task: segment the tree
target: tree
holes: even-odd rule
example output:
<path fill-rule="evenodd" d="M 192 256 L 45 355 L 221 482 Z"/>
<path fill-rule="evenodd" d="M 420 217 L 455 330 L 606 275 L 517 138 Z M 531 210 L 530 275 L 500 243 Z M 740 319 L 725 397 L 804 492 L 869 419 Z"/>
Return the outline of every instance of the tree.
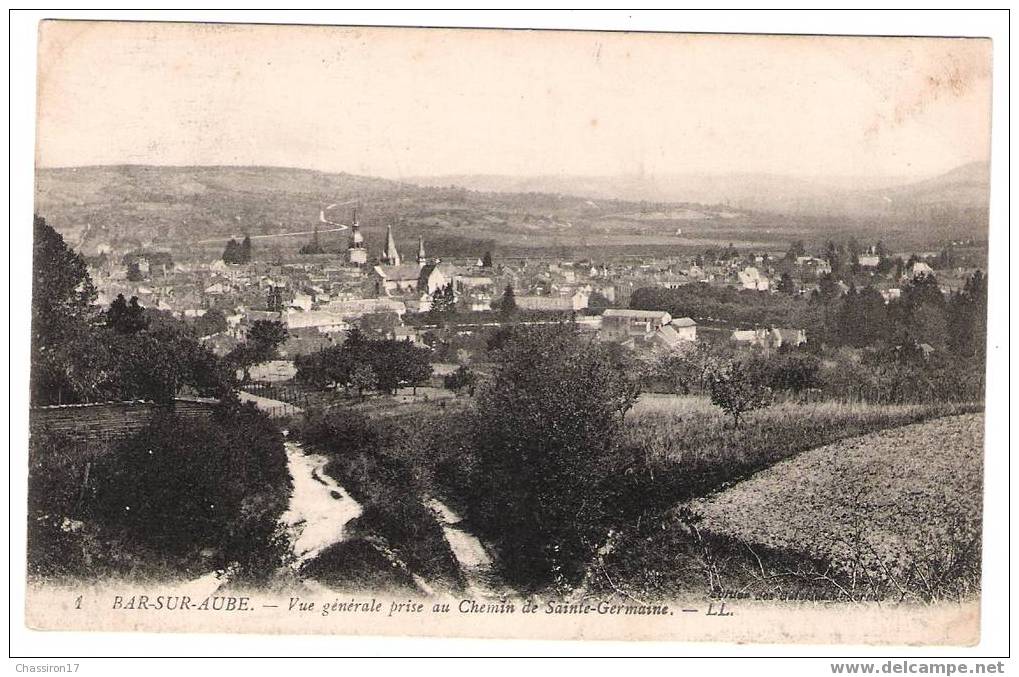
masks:
<path fill-rule="evenodd" d="M 812 355 L 801 353 L 781 354 L 770 359 L 772 363 L 768 366 L 771 387 L 776 390 L 784 390 L 799 394 L 809 389 L 819 387 L 820 383 L 819 374 L 821 364 L 819 359 Z"/>
<path fill-rule="evenodd" d="M 515 293 L 512 285 L 507 285 L 504 290 L 504 292 L 500 302 L 500 312 L 504 317 L 508 317 L 512 315 L 516 312 L 517 308 L 515 297 Z"/>
<path fill-rule="evenodd" d="M 851 286 L 838 310 L 835 321 L 835 337 L 839 343 L 856 347 L 863 347 L 872 345 L 887 338 L 889 321 L 887 309 L 883 298 L 879 292 L 870 286 L 860 291 Z"/>
<path fill-rule="evenodd" d="M 251 366 L 278 358 L 278 347 L 288 339 L 287 325 L 282 322 L 270 320 L 256 320 L 248 331 L 245 341 L 230 351 L 224 359 L 229 364 L 236 368 L 244 369 L 244 379 L 249 380 L 248 370 Z"/>
<path fill-rule="evenodd" d="M 401 324 L 400 317 L 394 312 L 388 312 L 371 313 L 367 313 L 359 319 L 356 326 L 365 336 L 375 340 L 387 338 L 397 326 Z"/>
<path fill-rule="evenodd" d="M 250 236 L 245 235 L 240 247 L 239 255 L 240 259 L 239 263 L 247 263 L 251 261 L 252 253 L 252 248 Z"/>
<path fill-rule="evenodd" d="M 194 326 L 196 334 L 200 337 L 209 336 L 223 332 L 228 329 L 228 323 L 225 315 L 222 310 L 216 308 L 212 308 L 194 320 Z"/>
<path fill-rule="evenodd" d="M 441 287 L 432 294 L 432 304 L 429 313 L 434 317 L 443 317 L 455 312 L 456 308 L 456 297 L 452 281 Z"/>
<path fill-rule="evenodd" d="M 38 215 L 33 220 L 31 394 L 33 404 L 51 404 L 88 399 L 101 377 L 92 358 L 96 347 L 90 343 L 88 334 L 99 315 L 94 305 L 97 294 L 83 259 L 66 245 L 62 237 Z"/>
<path fill-rule="evenodd" d="M 352 386 L 357 390 L 360 400 L 364 401 L 364 391 L 375 388 L 377 384 L 377 376 L 370 364 L 360 363 L 353 367 L 350 378 Z"/>
<path fill-rule="evenodd" d="M 232 263 L 230 264 L 240 263 L 240 245 L 232 237 L 227 243 L 221 258 L 226 263 Z"/>
<path fill-rule="evenodd" d="M 474 438 L 466 445 L 471 455 L 468 493 L 474 518 L 483 532 L 501 548 L 509 576 L 521 582 L 542 583 L 577 580 L 607 536 L 606 503 L 590 498 L 617 475 L 611 461 L 622 430 L 624 415 L 635 402 L 639 390 L 607 346 L 581 337 L 569 323 L 517 329 L 495 357 L 493 379 L 479 392 L 475 421 L 470 427 Z"/>
<path fill-rule="evenodd" d="M 477 374 L 466 366 L 461 365 L 452 373 L 446 375 L 443 379 L 443 383 L 444 387 L 458 393 L 462 389 L 467 388 L 470 395 L 474 395 L 476 383 L 478 379 Z"/>
<path fill-rule="evenodd" d="M 736 361 L 714 375 L 711 381 L 710 389 L 712 402 L 734 418 L 734 428 L 738 428 L 743 415 L 749 412 L 769 405 L 771 401 L 771 391 L 763 382 L 761 376 L 748 361 Z"/>
<path fill-rule="evenodd" d="M 128 281 L 135 282 L 143 281 L 145 277 L 141 270 L 139 263 L 135 261 L 128 264 L 126 277 Z"/>
<path fill-rule="evenodd" d="M 841 255 L 841 249 L 836 242 L 830 240 L 826 242 L 824 253 L 824 258 L 829 264 L 833 275 L 837 276 L 841 273 L 843 261 Z"/>
<path fill-rule="evenodd" d="M 780 281 L 777 287 L 777 291 L 790 295 L 794 295 L 796 292 L 796 287 L 791 275 L 787 272 L 783 272 L 781 276 Z"/>
<path fill-rule="evenodd" d="M 493 268 L 493 261 L 492 256 L 490 251 L 485 251 L 482 261 L 483 268 Z"/>
<path fill-rule="evenodd" d="M 795 262 L 798 257 L 804 256 L 806 252 L 805 245 L 803 240 L 797 240 L 792 242 L 784 257 L 786 261 Z"/>
<path fill-rule="evenodd" d="M 962 291 L 954 295 L 948 306 L 948 345 L 953 352 L 964 357 L 983 356 L 985 351 L 987 316 L 987 292 L 986 279 L 981 270 L 977 270 L 966 282 Z"/>
<path fill-rule="evenodd" d="M 588 304 L 589 308 L 603 309 L 612 307 L 612 302 L 604 295 L 597 291 L 593 291 L 589 297 Z"/>
<path fill-rule="evenodd" d="M 144 313 L 144 308 L 140 305 L 136 296 L 132 296 L 130 303 L 126 302 L 123 294 L 118 294 L 117 298 L 112 302 L 106 313 L 106 319 L 107 325 L 119 333 L 126 334 L 133 334 L 146 328 L 149 322 Z"/>
<path fill-rule="evenodd" d="M 278 349 L 289 337 L 287 326 L 284 322 L 269 320 L 256 320 L 247 332 L 246 341 L 251 344 L 259 361 L 266 361 L 278 358 Z"/>

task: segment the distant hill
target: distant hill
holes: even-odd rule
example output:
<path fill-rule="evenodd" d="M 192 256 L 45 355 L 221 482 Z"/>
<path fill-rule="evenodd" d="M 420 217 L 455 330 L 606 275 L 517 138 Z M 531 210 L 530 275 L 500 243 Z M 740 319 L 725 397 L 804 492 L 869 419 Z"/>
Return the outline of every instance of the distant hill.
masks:
<path fill-rule="evenodd" d="M 305 230 L 314 227 L 320 209 L 328 204 L 353 199 L 370 199 L 385 195 L 422 193 L 424 189 L 381 179 L 276 167 L 201 167 L 99 166 L 89 167 L 41 169 L 37 171 L 35 209 L 74 244 L 86 248 L 107 243 L 119 248 L 165 243 L 185 243 L 199 239 L 249 234 L 253 235 Z"/>
<path fill-rule="evenodd" d="M 347 224 L 355 205 L 370 248 L 377 251 L 387 225 L 392 225 L 402 252 L 416 251 L 418 236 L 427 239 L 430 255 L 481 257 L 486 250 L 525 253 L 536 250 L 565 252 L 575 245 L 587 247 L 591 236 L 603 247 L 690 245 L 675 234 L 692 219 L 705 223 L 724 217 L 710 210 L 684 208 L 654 209 L 638 203 L 608 199 L 595 202 L 585 198 L 543 193 L 485 193 L 458 188 L 426 187 L 386 179 L 291 168 L 211 166 L 182 167 L 121 165 L 39 169 L 36 173 L 36 210 L 74 246 L 88 256 L 106 248 L 118 253 L 140 248 L 157 248 L 214 258 L 222 251 L 226 238 L 308 232 L 317 225 L 321 208 L 338 203 L 328 218 Z M 258 240 L 263 257 L 268 252 L 293 253 L 311 238 L 307 235 Z M 346 249 L 346 233 L 330 233 L 321 239 L 326 249 L 338 253 Z M 724 214 L 726 226 L 739 226 L 736 213 Z M 707 237 L 711 228 L 703 227 L 699 237 Z"/>
<path fill-rule="evenodd" d="M 934 178 L 912 182 L 891 178 L 850 177 L 812 180 L 778 175 L 754 173 L 720 175 L 686 174 L 659 176 L 589 176 L 557 175 L 526 177 L 491 175 L 460 175 L 408 178 L 410 182 L 428 186 L 460 186 L 473 190 L 516 192 L 534 191 L 570 194 L 593 198 L 611 197 L 624 200 L 727 205 L 737 209 L 832 218 L 844 217 L 853 219 L 932 222 L 935 228 L 957 220 L 960 228 L 973 230 L 975 234 L 986 233 L 989 195 L 989 167 L 983 163 L 971 163 Z"/>
<path fill-rule="evenodd" d="M 342 173 L 334 174 L 294 168 L 209 166 L 181 167 L 126 165 L 39 169 L 36 173 L 36 210 L 85 255 L 103 248 L 117 253 L 151 247 L 210 258 L 219 256 L 226 238 L 307 232 L 316 226 L 321 208 L 339 202 L 328 218 L 346 223 L 355 205 L 372 254 L 381 246 L 386 226 L 392 225 L 402 252 L 415 251 L 418 236 L 426 239 L 430 256 L 475 258 L 490 250 L 504 255 L 659 254 L 735 244 L 751 250 L 781 250 L 793 239 L 816 241 L 853 232 L 915 246 L 949 238 L 986 236 L 988 175 L 985 166 L 968 166 L 920 183 L 888 185 L 860 180 L 825 185 L 777 176 L 751 174 L 720 177 L 443 177 L 419 180 L 419 184 Z M 257 240 L 259 257 L 295 252 L 310 239 L 308 235 Z M 346 233 L 329 233 L 321 239 L 326 249 L 340 254 L 346 247 Z"/>

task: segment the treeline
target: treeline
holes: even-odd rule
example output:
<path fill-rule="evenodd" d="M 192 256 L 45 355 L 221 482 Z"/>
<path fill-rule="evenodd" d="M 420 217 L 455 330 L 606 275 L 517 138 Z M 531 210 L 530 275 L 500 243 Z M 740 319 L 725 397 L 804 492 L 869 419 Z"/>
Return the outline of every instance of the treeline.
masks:
<path fill-rule="evenodd" d="M 736 328 L 748 328 L 766 326 L 805 328 L 817 329 L 823 321 L 823 316 L 819 307 L 811 305 L 804 299 L 781 294 L 771 294 L 750 290 L 739 290 L 729 287 L 717 287 L 704 284 L 688 284 L 677 288 L 649 287 L 637 288 L 631 295 L 629 307 L 642 310 L 663 310 L 675 317 L 689 317 L 702 324 L 723 324 Z"/>
<path fill-rule="evenodd" d="M 242 264 L 251 262 L 252 250 L 250 236 L 245 236 L 239 244 L 233 237 L 228 241 L 222 255 L 222 259 L 225 263 L 236 264 Z"/>
<path fill-rule="evenodd" d="M 391 339 L 373 339 L 366 337 L 359 329 L 353 328 L 342 345 L 330 347 L 295 359 L 296 380 L 320 388 L 339 386 L 354 388 L 362 398 L 365 391 L 376 390 L 387 393 L 394 393 L 401 386 L 419 386 L 431 377 L 430 350 L 416 346 L 408 341 L 398 341 Z"/>
<path fill-rule="evenodd" d="M 633 291 L 630 308 L 667 311 L 674 317 L 688 316 L 703 324 L 720 324 L 735 329 L 769 327 L 805 329 L 810 343 L 818 350 L 822 346 L 869 347 L 913 351 L 922 344 L 966 358 L 983 355 L 986 332 L 987 300 L 986 277 L 977 270 L 967 281 L 961 291 L 946 296 L 941 290 L 935 275 L 920 274 L 902 287 L 900 297 L 886 303 L 881 293 L 872 287 L 857 288 L 851 284 L 845 294 L 832 275 L 822 276 L 817 289 L 806 297 L 801 297 L 695 284 L 674 288 L 641 288 Z"/>
<path fill-rule="evenodd" d="M 134 298 L 129 303 L 121 295 L 105 310 L 95 305 L 96 291 L 82 258 L 66 246 L 61 236 L 37 216 L 34 223 L 32 312 L 31 403 L 37 405 L 139 399 L 169 402 L 184 388 L 201 395 L 220 396 L 229 388 L 228 378 L 214 355 L 201 345 L 191 327 L 167 315 L 142 308 Z"/>
<path fill-rule="evenodd" d="M 146 399 L 166 404 L 166 412 L 138 434 L 118 442 L 83 445 L 44 430 L 31 436 L 29 452 L 29 569 L 39 575 L 115 573 L 128 575 L 198 573 L 229 565 L 236 578 L 259 578 L 274 572 L 288 551 L 278 523 L 289 496 L 291 484 L 280 431 L 265 415 L 235 400 L 228 368 L 200 343 L 191 326 L 119 295 L 106 310 L 95 305 L 96 291 L 82 260 L 42 218 L 34 218 L 31 399 L 33 406 L 116 400 Z M 220 403 L 209 421 L 178 420 L 172 409 L 176 395 L 186 392 L 220 398 Z"/>

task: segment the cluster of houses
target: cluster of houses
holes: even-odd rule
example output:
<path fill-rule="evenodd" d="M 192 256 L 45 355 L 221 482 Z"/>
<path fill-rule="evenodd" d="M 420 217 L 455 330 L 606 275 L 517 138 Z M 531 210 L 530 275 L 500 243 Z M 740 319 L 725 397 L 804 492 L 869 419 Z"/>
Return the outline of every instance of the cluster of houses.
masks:
<path fill-rule="evenodd" d="M 393 338 L 421 343 L 420 332 L 402 323 L 404 314 L 429 312 L 439 295 L 450 295 L 459 310 L 489 312 L 507 287 L 512 287 L 518 310 L 572 312 L 602 339 L 636 349 L 651 347 L 682 349 L 698 342 L 698 324 L 689 317 L 672 318 L 667 312 L 626 309 L 633 290 L 643 287 L 675 288 L 695 283 L 772 294 L 780 292 L 779 280 L 783 273 L 796 280 L 796 293 L 809 293 L 832 267 L 825 259 L 808 255 L 778 259 L 763 255 L 739 257 L 728 251 L 715 255 L 658 258 L 619 256 L 600 262 L 589 260 L 568 261 L 542 257 L 503 258 L 494 266 L 487 255 L 484 260 L 445 260 L 429 256 L 423 239 L 418 239 L 416 256 L 408 261 L 400 254 L 391 225 L 380 248 L 373 255 L 354 213 L 345 255 L 306 253 L 273 263 L 256 260 L 245 264 L 174 262 L 164 253 L 144 250 L 127 253 L 117 264 L 105 251 L 90 264 L 103 305 L 118 295 L 137 296 L 142 305 L 194 319 L 215 308 L 224 314 L 227 326 L 203 338 L 218 354 L 236 347 L 256 320 L 268 319 L 286 322 L 291 337 L 282 350 L 284 357 L 310 352 L 340 342 L 354 322 L 369 315 L 384 315 L 391 319 L 387 332 Z M 768 327 L 734 331 L 726 337 L 736 345 L 767 351 L 806 343 L 804 330 Z M 886 303 L 900 297 L 899 280 L 934 271 L 922 257 L 914 257 L 899 276 L 876 273 L 883 259 L 871 250 L 858 257 L 860 269 L 873 276 Z M 938 279 L 954 279 L 939 269 Z M 605 309 L 602 313 L 584 312 L 591 308 Z"/>

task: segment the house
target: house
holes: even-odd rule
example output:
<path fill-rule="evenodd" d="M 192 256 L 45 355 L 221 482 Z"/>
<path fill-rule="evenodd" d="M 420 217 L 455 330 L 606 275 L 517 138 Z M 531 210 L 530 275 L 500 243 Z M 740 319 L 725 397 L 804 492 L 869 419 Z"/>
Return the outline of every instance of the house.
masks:
<path fill-rule="evenodd" d="M 689 318 L 682 318 L 693 324 L 684 326 L 676 326 L 675 321 L 673 323 L 664 325 L 651 335 L 650 340 L 653 344 L 674 350 L 683 349 L 692 345 L 696 340 L 696 324 Z"/>
<path fill-rule="evenodd" d="M 289 309 L 284 317 L 289 328 L 300 329 L 314 328 L 321 332 L 326 333 L 342 331 L 348 329 L 347 315 L 340 313 L 323 310 L 316 310 L 304 311 L 296 309 Z"/>
<path fill-rule="evenodd" d="M 673 319 L 669 326 L 673 328 L 681 339 L 687 341 L 697 341 L 696 334 L 697 324 L 692 318 L 686 317 Z"/>
<path fill-rule="evenodd" d="M 398 264 L 394 265 L 382 264 L 374 266 L 369 277 L 369 287 L 366 292 L 377 296 L 390 296 L 415 292 L 419 290 L 422 271 L 422 266 L 415 264 Z"/>
<path fill-rule="evenodd" d="M 653 311 L 630 309 L 607 309 L 602 313 L 601 333 L 602 337 L 611 340 L 624 341 L 634 337 L 647 337 L 670 323 L 672 319 L 670 314 L 664 311 Z"/>
<path fill-rule="evenodd" d="M 918 261 L 913 264 L 907 277 L 914 278 L 920 275 L 933 275 L 934 271 L 929 264 L 922 261 Z"/>
<path fill-rule="evenodd" d="M 880 265 L 881 257 L 875 254 L 866 254 L 858 256 L 859 265 L 863 268 L 876 268 Z"/>
<path fill-rule="evenodd" d="M 527 296 L 516 296 L 515 301 L 518 309 L 525 310 L 533 310 L 556 311 L 568 312 L 574 310 L 572 298 L 565 297 L 526 295 Z"/>
<path fill-rule="evenodd" d="M 450 280 L 445 273 L 440 265 L 436 264 L 427 264 L 420 268 L 418 275 L 418 290 L 427 294 L 432 294 L 449 284 Z"/>
<path fill-rule="evenodd" d="M 784 347 L 796 347 L 804 344 L 807 340 L 805 330 L 799 329 L 773 328 L 759 328 L 751 330 L 737 330 L 732 333 L 731 340 L 738 344 L 745 346 L 755 346 L 768 351 Z"/>
<path fill-rule="evenodd" d="M 396 326 L 388 333 L 388 337 L 396 341 L 407 341 L 418 347 L 426 347 L 419 331 L 415 327 L 405 326 Z"/>
<path fill-rule="evenodd" d="M 743 289 L 759 291 L 768 291 L 770 288 L 770 280 L 764 275 L 754 266 L 748 266 L 738 273 L 738 278 Z"/>
<path fill-rule="evenodd" d="M 901 297 L 901 288 L 890 288 L 883 290 L 880 292 L 886 304 Z"/>

